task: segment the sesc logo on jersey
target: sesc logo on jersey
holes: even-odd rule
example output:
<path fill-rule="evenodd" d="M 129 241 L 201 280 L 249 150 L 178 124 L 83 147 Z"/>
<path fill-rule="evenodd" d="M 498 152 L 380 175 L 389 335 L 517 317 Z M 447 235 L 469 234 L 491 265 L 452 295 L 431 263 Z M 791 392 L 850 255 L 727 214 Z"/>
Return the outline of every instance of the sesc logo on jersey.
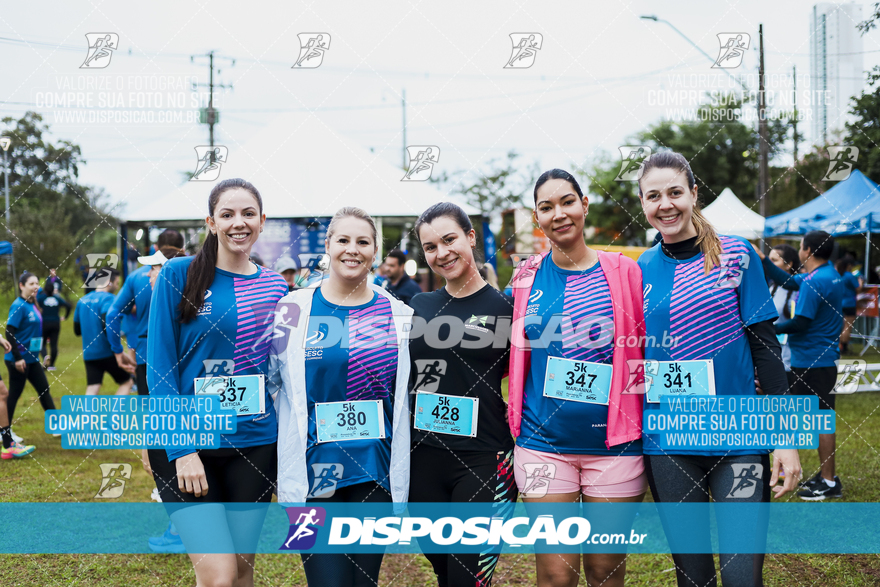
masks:
<path fill-rule="evenodd" d="M 197 314 L 199 316 L 206 316 L 211 315 L 212 306 L 212 302 L 207 301 L 212 294 L 211 290 L 209 288 L 205 293 L 203 305 L 202 305 Z"/>

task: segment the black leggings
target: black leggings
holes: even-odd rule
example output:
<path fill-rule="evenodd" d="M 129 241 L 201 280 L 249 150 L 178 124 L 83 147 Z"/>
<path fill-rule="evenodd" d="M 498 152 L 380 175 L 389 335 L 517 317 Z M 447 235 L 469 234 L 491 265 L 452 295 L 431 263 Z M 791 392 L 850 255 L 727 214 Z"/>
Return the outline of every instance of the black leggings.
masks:
<path fill-rule="evenodd" d="M 710 491 L 713 502 L 740 503 L 770 502 L 770 481 L 771 473 L 769 457 L 765 455 L 755 455 L 718 457 L 687 455 L 645 456 L 646 472 L 655 502 L 690 503 L 708 502 Z M 747 554 L 720 553 L 721 583 L 726 586 L 762 586 L 763 553 Z M 713 554 L 709 553 L 672 553 L 679 587 L 715 587 L 717 583 Z M 725 536 L 734 536 L 748 531 L 758 537 L 767 537 L 768 518 L 730 520 L 718 517 L 717 522 L 720 543 L 723 549 Z M 700 540 L 702 544 L 709 544 L 710 521 L 707 510 L 705 521 L 691 526 L 692 538 Z M 759 478 L 759 482 L 747 487 L 738 483 L 743 475 L 743 464 L 751 476 Z M 681 521 L 660 516 L 667 533 Z"/>
<path fill-rule="evenodd" d="M 375 587 L 378 583 L 379 574 L 384 553 L 340 554 L 326 554 L 301 554 L 308 587 Z M 391 496 L 386 490 L 375 482 L 365 482 L 337 489 L 330 498 L 309 498 L 306 502 L 317 504 L 338 502 L 355 503 L 391 503 Z"/>
<path fill-rule="evenodd" d="M 135 382 L 136 381 L 138 395 L 145 396 L 149 394 L 147 383 L 147 364 L 136 364 Z"/>
<path fill-rule="evenodd" d="M 453 451 L 420 443 L 413 448 L 411 455 L 411 480 L 409 498 L 410 502 L 485 502 L 499 504 L 512 503 L 516 501 L 518 493 L 514 477 L 512 450 L 505 452 L 475 452 Z M 483 553 L 458 554 L 436 553 L 425 553 L 425 557 L 431 562 L 440 587 L 473 585 L 483 587 L 490 586 L 499 555 L 497 552 L 488 551 Z"/>
<path fill-rule="evenodd" d="M 60 332 L 60 322 L 43 322 L 43 347 L 41 350 L 41 356 L 44 357 L 48 354 L 50 358 L 47 366 L 54 366 L 58 355 L 58 347 Z M 47 353 L 47 348 L 50 351 Z"/>
<path fill-rule="evenodd" d="M 16 368 L 14 362 L 5 361 L 9 374 L 9 394 L 7 402 L 7 409 L 9 421 L 11 425 L 17 403 L 24 390 L 26 384 L 29 380 L 37 392 L 43 410 L 56 410 L 53 399 L 50 394 L 49 385 L 43 370 L 43 366 L 38 362 L 26 363 L 25 373 L 20 373 Z"/>

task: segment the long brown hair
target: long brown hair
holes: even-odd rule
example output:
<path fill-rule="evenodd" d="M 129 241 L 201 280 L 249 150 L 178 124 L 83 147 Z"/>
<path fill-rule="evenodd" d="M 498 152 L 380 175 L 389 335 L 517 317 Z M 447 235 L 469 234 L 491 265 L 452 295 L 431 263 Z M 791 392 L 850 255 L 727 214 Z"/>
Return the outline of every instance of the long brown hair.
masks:
<path fill-rule="evenodd" d="M 178 306 L 179 319 L 180 323 L 187 323 L 194 319 L 204 303 L 205 292 L 213 282 L 217 260 L 219 242 L 218 237 L 209 230 L 203 246 L 195 256 L 188 269 L 186 282 L 181 300 Z M 260 193 L 254 185 L 239 177 L 222 181 L 215 185 L 210 194 L 208 202 L 209 216 L 213 217 L 215 209 L 221 195 L 226 191 L 232 189 L 243 189 L 249 191 L 256 198 L 261 215 L 263 207 Z"/>
<path fill-rule="evenodd" d="M 713 226 L 702 214 L 699 202 L 695 202 L 692 211 L 691 221 L 697 233 L 697 238 L 696 242 L 704 256 L 704 270 L 707 275 L 716 266 L 720 266 L 722 249 L 720 240 Z M 670 151 L 662 151 L 652 155 L 644 161 L 639 182 L 639 197 L 642 198 L 641 180 L 651 169 L 673 169 L 686 175 L 689 189 L 693 191 L 695 184 L 695 178 L 688 162 L 681 154 Z"/>

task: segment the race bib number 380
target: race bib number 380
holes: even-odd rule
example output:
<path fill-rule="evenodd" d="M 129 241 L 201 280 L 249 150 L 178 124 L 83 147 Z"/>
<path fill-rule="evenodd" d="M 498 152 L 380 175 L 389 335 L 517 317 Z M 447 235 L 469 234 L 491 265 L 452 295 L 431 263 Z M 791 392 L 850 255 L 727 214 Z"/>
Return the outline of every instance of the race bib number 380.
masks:
<path fill-rule="evenodd" d="M 265 413 L 265 391 L 264 377 L 261 373 L 257 375 L 218 376 L 203 378 L 196 378 L 194 382 L 196 395 L 210 394 L 219 395 L 222 409 L 235 410 L 238 416 L 256 415 Z"/>
<path fill-rule="evenodd" d="M 645 360 L 645 385 L 647 396 L 647 401 L 651 403 L 660 403 L 660 395 L 683 396 L 706 395 L 715 395 L 715 388 L 713 360 L 667 361 Z"/>
<path fill-rule="evenodd" d="M 362 400 L 358 401 L 315 403 L 315 417 L 317 432 L 317 443 L 351 440 L 385 439 L 385 421 L 382 400 Z"/>

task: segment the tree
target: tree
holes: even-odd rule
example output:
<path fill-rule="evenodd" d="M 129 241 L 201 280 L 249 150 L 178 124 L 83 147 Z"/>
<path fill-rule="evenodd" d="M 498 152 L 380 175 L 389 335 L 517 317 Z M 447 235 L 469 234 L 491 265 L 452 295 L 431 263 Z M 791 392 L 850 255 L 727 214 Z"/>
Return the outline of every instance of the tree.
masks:
<path fill-rule="evenodd" d="M 540 172 L 537 162 L 525 167 L 516 165 L 520 155 L 511 149 L 504 158 L 492 158 L 481 170 L 461 170 L 448 174 L 444 172 L 437 178 L 430 181 L 449 186 L 450 192 L 462 195 L 467 203 L 478 210 L 487 218 L 504 210 L 527 205 L 526 196 L 529 195 Z"/>
<path fill-rule="evenodd" d="M 7 227 L 3 218 L 3 227 L 11 232 L 10 238 L 14 245 L 17 270 L 27 269 L 42 277 L 46 277 L 49 268 L 56 268 L 74 284 L 76 275 L 75 260 L 81 254 L 95 252 L 113 252 L 103 249 L 108 241 L 113 242 L 106 233 L 116 234 L 117 220 L 105 212 L 107 196 L 101 190 L 82 185 L 78 181 L 79 168 L 84 162 L 79 146 L 67 140 L 48 141 L 49 127 L 36 112 L 28 112 L 20 119 L 4 118 L 2 135 L 12 138 L 8 153 L 9 165 L 11 226 Z M 96 243 L 100 243 L 103 250 L 95 250 Z"/>
<path fill-rule="evenodd" d="M 868 91 L 862 93 L 858 98 L 854 98 L 850 112 L 855 118 L 854 122 L 845 124 L 847 134 L 844 143 L 860 148 L 857 166 L 863 173 L 875 182 L 880 182 L 880 151 L 877 147 L 880 142 L 880 73 L 869 75 L 868 86 Z"/>

